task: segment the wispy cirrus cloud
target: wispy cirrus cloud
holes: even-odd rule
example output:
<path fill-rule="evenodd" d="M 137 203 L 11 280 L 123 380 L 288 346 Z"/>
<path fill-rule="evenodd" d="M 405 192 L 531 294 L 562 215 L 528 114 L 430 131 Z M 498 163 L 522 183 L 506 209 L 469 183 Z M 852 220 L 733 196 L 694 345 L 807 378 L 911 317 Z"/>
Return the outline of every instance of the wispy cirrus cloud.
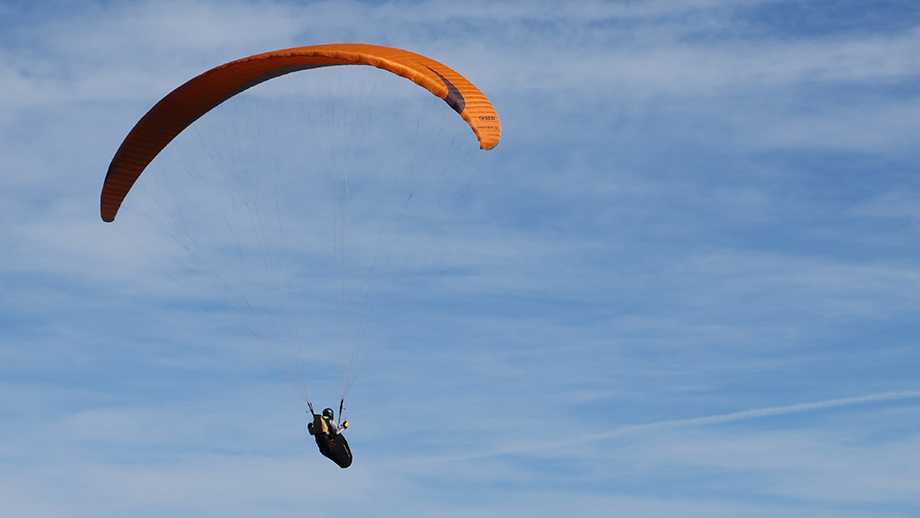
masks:
<path fill-rule="evenodd" d="M 698 0 L 627 2 L 127 2 L 0 6 L 0 241 L 0 349 L 3 377 L 0 507 L 29 516 L 115 516 L 165 510 L 172 515 L 302 515 L 304 509 L 378 516 L 403 514 L 408 507 L 432 515 L 609 515 L 611 509 L 633 516 L 917 515 L 914 455 L 917 353 L 916 173 L 918 12 L 905 2 Z M 158 264 L 98 217 L 99 188 L 109 161 L 130 127 L 157 99 L 197 73 L 234 58 L 276 48 L 336 41 L 361 41 L 404 47 L 441 59 L 472 79 L 494 102 L 506 130 L 501 146 L 486 155 L 482 169 L 353 393 L 350 436 L 358 461 L 342 473 L 314 453 L 299 403 L 275 372 L 165 272 L 179 254 Z M 158 252 L 170 244 L 165 240 L 147 243 Z M 334 387 L 318 395 L 334 400 Z"/>

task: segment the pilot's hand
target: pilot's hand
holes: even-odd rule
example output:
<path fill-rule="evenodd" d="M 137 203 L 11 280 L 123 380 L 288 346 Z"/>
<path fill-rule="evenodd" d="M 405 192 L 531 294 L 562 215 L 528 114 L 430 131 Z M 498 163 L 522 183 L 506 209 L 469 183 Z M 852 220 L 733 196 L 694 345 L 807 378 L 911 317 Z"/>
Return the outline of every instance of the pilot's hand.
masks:
<path fill-rule="evenodd" d="M 343 422 L 343 428 L 348 428 L 349 425 L 348 424 L 347 420 Z"/>

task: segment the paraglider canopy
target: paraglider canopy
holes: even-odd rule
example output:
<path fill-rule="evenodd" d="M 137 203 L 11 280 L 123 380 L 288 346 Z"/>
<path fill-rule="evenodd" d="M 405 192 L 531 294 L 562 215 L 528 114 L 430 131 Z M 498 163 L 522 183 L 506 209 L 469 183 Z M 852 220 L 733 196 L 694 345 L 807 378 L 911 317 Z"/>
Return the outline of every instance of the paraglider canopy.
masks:
<path fill-rule="evenodd" d="M 501 133 L 500 122 L 488 99 L 471 83 L 458 73 L 437 61 L 405 50 L 366 44 L 330 44 L 294 48 L 258 54 L 224 64 L 195 77 L 159 101 L 134 127 L 115 154 L 108 171 L 101 194 L 101 218 L 107 222 L 112 222 L 125 197 L 142 172 L 164 147 L 193 122 L 226 100 L 258 84 L 295 71 L 338 65 L 366 65 L 383 69 L 411 80 L 447 102 L 469 125 L 476 135 L 483 150 L 497 146 Z"/>

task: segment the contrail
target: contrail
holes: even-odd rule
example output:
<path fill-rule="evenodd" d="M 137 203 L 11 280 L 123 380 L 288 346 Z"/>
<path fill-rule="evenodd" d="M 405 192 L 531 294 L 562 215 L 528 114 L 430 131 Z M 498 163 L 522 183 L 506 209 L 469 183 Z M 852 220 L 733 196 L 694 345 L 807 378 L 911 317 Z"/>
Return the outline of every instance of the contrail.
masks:
<path fill-rule="evenodd" d="M 857 397 L 834 399 L 819 402 L 770 407 L 728 413 L 689 419 L 666 420 L 622 427 L 614 430 L 550 442 L 523 444 L 508 448 L 475 454 L 445 458 L 440 460 L 466 460 L 491 457 L 536 450 L 564 447 L 661 429 L 700 426 L 733 422 L 772 416 L 806 412 L 817 410 L 886 401 L 907 399 L 920 397 L 920 391 L 907 390 L 875 394 Z"/>

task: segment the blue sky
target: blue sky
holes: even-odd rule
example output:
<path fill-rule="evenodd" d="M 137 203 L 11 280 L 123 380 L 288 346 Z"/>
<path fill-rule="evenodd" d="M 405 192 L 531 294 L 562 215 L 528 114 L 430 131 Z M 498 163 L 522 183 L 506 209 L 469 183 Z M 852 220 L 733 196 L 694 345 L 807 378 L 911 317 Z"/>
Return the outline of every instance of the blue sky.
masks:
<path fill-rule="evenodd" d="M 300 516 L 338 512 L 347 516 L 703 516 L 915 517 L 920 509 L 920 147 L 920 9 L 914 2 L 708 0 L 615 2 L 180 2 L 3 2 L 0 6 L 0 419 L 0 506 L 11 516 Z M 351 392 L 348 437 L 357 459 L 344 471 L 319 456 L 306 431 L 302 403 L 264 359 L 236 340 L 112 225 L 98 218 L 98 196 L 109 160 L 130 128 L 159 98 L 198 73 L 236 58 L 285 47 L 351 41 L 394 46 L 431 56 L 464 74 L 489 96 L 503 121 L 503 142 L 487 155 L 429 263 L 435 274 L 413 287 Z"/>

